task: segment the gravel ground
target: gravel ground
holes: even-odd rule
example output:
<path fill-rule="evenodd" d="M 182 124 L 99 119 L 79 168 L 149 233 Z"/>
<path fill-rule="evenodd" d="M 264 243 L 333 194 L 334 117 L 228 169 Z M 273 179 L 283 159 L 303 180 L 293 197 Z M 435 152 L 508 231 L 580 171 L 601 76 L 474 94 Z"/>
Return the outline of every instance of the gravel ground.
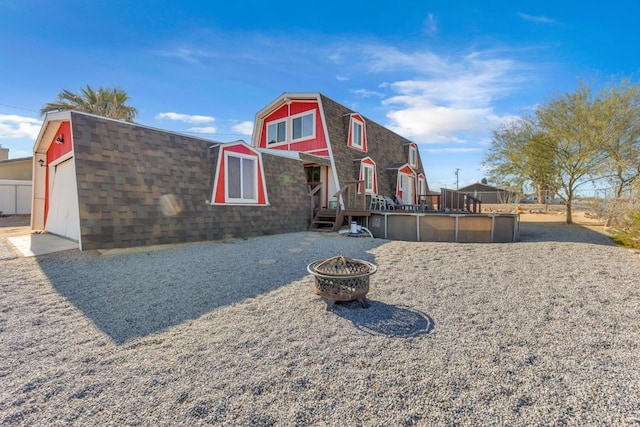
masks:
<path fill-rule="evenodd" d="M 451 425 L 640 425 L 640 264 L 637 254 L 612 245 L 607 237 L 577 225 L 521 223 L 522 242 L 507 244 L 408 243 L 312 233 L 297 233 L 221 243 L 203 243 L 169 249 L 109 256 L 93 252 L 70 251 L 33 258 L 18 258 L 5 240 L 0 240 L 0 422 L 4 425 L 178 425 L 290 426 L 327 425 L 372 426 Z M 307 263 L 341 253 L 377 263 L 379 270 L 371 279 L 370 308 L 364 310 L 356 303 L 338 304 L 333 312 L 325 311 L 323 301 L 313 293 L 313 279 L 305 272 Z"/>

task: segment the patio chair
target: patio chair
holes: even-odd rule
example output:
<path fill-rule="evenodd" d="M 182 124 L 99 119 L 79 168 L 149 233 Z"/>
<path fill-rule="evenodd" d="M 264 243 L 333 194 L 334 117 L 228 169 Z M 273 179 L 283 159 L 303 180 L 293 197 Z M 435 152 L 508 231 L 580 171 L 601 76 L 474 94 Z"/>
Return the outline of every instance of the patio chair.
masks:
<path fill-rule="evenodd" d="M 393 203 L 393 210 L 399 210 L 409 212 L 415 212 L 418 210 L 418 206 L 413 204 L 406 204 L 402 202 L 402 200 L 394 196 L 392 199 L 388 198 L 387 198 L 392 205 Z"/>
<path fill-rule="evenodd" d="M 387 205 L 386 201 L 384 197 L 380 195 L 374 195 L 371 197 L 370 210 L 373 211 L 386 211 L 387 209 Z"/>
<path fill-rule="evenodd" d="M 397 210 L 399 205 L 391 198 L 387 196 L 384 197 L 386 204 L 387 210 Z"/>

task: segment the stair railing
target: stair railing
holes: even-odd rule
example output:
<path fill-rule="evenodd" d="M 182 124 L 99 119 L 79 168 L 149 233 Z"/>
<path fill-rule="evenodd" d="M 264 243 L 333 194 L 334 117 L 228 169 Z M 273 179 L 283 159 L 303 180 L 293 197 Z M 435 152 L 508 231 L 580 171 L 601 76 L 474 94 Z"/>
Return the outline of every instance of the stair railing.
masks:
<path fill-rule="evenodd" d="M 309 191 L 308 196 L 309 194 L 310 200 L 310 217 L 312 223 L 314 221 L 316 208 L 315 201 L 315 195 L 320 191 L 322 187 L 322 183 L 318 183 L 310 182 L 312 183 L 308 183 Z"/>
<path fill-rule="evenodd" d="M 341 197 L 343 202 L 345 211 L 354 210 L 366 210 L 366 195 L 364 191 L 358 192 L 358 187 L 364 188 L 364 180 L 355 180 L 353 181 L 345 181 L 345 184 L 341 188 L 334 196 L 338 201 L 338 206 L 340 206 Z"/>

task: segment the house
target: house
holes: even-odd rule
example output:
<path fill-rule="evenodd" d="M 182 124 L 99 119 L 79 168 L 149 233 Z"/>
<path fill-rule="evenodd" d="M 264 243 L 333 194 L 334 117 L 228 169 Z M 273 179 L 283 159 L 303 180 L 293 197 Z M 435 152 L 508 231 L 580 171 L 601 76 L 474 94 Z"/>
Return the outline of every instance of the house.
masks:
<path fill-rule="evenodd" d="M 32 171 L 32 157 L 8 159 L 9 149 L 0 146 L 0 214 L 5 215 L 17 215 L 28 214 L 31 212 Z"/>
<path fill-rule="evenodd" d="M 352 211 L 350 197 L 364 197 L 376 194 L 394 195 L 405 203 L 416 203 L 428 189 L 417 146 L 413 143 L 353 111 L 318 93 L 284 94 L 257 113 L 252 141 L 248 144 L 242 141 L 220 143 L 140 125 L 72 111 L 52 113 L 47 115 L 34 145 L 32 230 L 42 230 L 78 241 L 79 249 L 100 249 L 256 236 L 306 230 L 312 222 L 312 213 L 327 212 L 368 215 L 368 205 Z M 341 226 L 343 217 L 336 218 L 334 225 Z"/>
<path fill-rule="evenodd" d="M 505 188 L 497 187 L 481 183 L 475 183 L 468 186 L 460 188 L 458 191 L 464 193 L 469 194 L 485 204 L 495 204 L 516 203 L 518 199 L 518 195 L 517 193 Z"/>

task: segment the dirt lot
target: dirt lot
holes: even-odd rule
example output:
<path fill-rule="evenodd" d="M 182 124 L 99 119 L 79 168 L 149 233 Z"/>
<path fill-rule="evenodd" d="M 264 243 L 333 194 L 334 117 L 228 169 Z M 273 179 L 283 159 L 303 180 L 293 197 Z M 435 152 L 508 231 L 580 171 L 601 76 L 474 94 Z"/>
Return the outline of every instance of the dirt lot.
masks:
<path fill-rule="evenodd" d="M 562 205 L 524 204 L 520 204 L 521 215 L 519 219 L 523 222 L 566 222 L 566 207 Z M 604 220 L 591 216 L 587 210 L 581 209 L 574 207 L 572 213 L 572 219 L 575 224 L 591 227 L 604 227 Z M 511 213 L 516 213 L 517 205 L 506 205 L 502 204 L 496 205 L 488 205 L 482 204 L 482 212 Z"/>
<path fill-rule="evenodd" d="M 0 261 L 0 426 L 99 425 L 171 425 L 296 426 L 319 425 L 414 426 L 636 425 L 640 415 L 640 326 L 638 322 L 640 265 L 638 255 L 614 245 L 609 238 L 585 226 L 564 224 L 563 215 L 524 213 L 520 229 L 521 242 L 505 244 L 463 244 L 352 239 L 332 233 L 293 233 L 226 242 L 211 242 L 104 257 L 93 251 L 74 250 L 26 258 L 11 255 Z M 341 253 L 375 263 L 379 269 L 371 278 L 368 310 L 356 303 L 338 304 L 333 312 L 327 312 L 306 269 L 309 262 Z"/>
<path fill-rule="evenodd" d="M 566 212 L 560 212 L 529 212 L 526 211 L 521 214 L 520 218 L 522 222 L 566 222 Z M 572 216 L 573 222 L 579 225 L 588 226 L 596 226 L 604 227 L 604 220 L 590 216 L 588 212 L 582 211 L 573 211 Z"/>

